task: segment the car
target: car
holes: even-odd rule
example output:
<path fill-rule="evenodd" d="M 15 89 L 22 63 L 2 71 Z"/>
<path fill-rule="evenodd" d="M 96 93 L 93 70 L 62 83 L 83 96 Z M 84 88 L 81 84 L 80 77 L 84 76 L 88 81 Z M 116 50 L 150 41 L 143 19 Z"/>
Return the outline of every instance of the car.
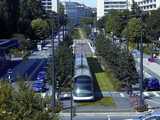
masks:
<path fill-rule="evenodd" d="M 46 91 L 45 84 L 44 84 L 40 82 L 38 83 L 39 82 L 34 82 L 32 85 L 32 90 L 35 92 L 45 92 Z"/>
<path fill-rule="evenodd" d="M 153 57 L 151 57 L 147 59 L 149 60 L 147 61 L 151 62 L 155 62 L 155 58 Z"/>
<path fill-rule="evenodd" d="M 44 71 L 40 71 L 37 76 L 37 80 L 42 79 L 46 80 L 47 78 L 47 73 Z"/>
<path fill-rule="evenodd" d="M 160 120 L 160 112 L 150 112 L 144 115 L 145 116 L 140 116 L 140 117 L 133 119 L 129 119 L 132 120 Z"/>
<path fill-rule="evenodd" d="M 159 90 L 160 89 L 160 85 L 159 80 L 154 77 L 148 77 L 150 78 L 145 78 L 144 81 L 144 88 L 146 88 L 148 90 Z"/>

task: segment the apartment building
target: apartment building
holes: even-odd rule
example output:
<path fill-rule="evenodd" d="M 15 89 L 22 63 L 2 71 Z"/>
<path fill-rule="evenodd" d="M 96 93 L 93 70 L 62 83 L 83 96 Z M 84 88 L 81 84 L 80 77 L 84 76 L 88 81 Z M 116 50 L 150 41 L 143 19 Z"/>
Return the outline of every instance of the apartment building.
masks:
<path fill-rule="evenodd" d="M 160 0 L 135 0 L 135 1 L 142 10 L 145 11 L 158 10 L 156 9 L 160 8 Z"/>
<path fill-rule="evenodd" d="M 128 0 L 97 0 L 97 19 L 99 19 L 103 16 L 108 13 L 112 10 L 117 10 L 122 11 L 128 9 L 130 9 L 129 2 Z"/>

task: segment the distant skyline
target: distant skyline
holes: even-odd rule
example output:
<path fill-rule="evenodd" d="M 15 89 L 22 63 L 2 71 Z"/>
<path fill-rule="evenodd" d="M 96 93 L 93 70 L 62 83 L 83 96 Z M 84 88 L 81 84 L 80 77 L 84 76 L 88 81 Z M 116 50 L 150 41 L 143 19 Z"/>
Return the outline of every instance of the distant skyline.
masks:
<path fill-rule="evenodd" d="M 92 7 L 96 7 L 96 0 L 69 0 L 72 2 L 78 2 L 86 5 L 87 6 Z M 70 1 L 68 0 L 59 0 L 62 1 Z"/>

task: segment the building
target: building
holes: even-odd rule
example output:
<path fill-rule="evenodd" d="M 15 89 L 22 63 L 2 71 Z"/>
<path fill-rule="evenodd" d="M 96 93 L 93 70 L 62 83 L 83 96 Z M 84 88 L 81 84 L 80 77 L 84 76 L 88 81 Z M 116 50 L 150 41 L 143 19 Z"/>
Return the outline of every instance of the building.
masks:
<path fill-rule="evenodd" d="M 97 19 L 99 19 L 103 16 L 108 13 L 112 10 L 117 10 L 122 11 L 123 10 L 130 9 L 130 7 L 131 9 L 130 4 L 128 0 L 97 0 Z"/>
<path fill-rule="evenodd" d="M 91 8 L 86 6 L 83 4 L 81 4 L 77 2 L 62 2 L 62 4 L 63 4 L 65 9 L 65 13 L 68 17 L 73 25 L 76 25 L 80 23 L 80 19 L 84 17 L 90 17 L 92 14 L 92 9 Z"/>
<path fill-rule="evenodd" d="M 160 8 L 160 0 L 135 0 L 135 1 L 137 4 L 141 9 L 141 10 L 145 11 L 158 10 L 156 9 Z"/>
<path fill-rule="evenodd" d="M 97 0 L 97 20 L 99 19 L 106 14 L 109 13 L 110 10 L 123 10 L 127 9 L 131 10 L 131 7 L 133 3 L 133 0 Z M 134 0 L 135 4 L 136 2 L 137 4 L 141 9 L 141 10 L 145 11 L 158 10 L 156 9 L 160 8 L 160 0 Z"/>
<path fill-rule="evenodd" d="M 52 11 L 57 12 L 57 2 L 58 4 L 59 0 L 41 0 L 42 5 L 46 11 Z"/>

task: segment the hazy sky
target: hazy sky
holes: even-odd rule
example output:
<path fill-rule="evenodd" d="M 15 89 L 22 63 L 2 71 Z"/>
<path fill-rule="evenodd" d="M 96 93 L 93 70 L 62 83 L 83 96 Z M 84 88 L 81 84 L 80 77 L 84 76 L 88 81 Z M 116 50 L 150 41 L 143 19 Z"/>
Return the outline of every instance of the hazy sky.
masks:
<path fill-rule="evenodd" d="M 96 7 L 96 0 L 69 0 L 72 2 L 73 1 L 83 3 L 88 6 L 95 7 Z M 68 0 L 60 0 L 63 1 L 70 1 Z"/>

